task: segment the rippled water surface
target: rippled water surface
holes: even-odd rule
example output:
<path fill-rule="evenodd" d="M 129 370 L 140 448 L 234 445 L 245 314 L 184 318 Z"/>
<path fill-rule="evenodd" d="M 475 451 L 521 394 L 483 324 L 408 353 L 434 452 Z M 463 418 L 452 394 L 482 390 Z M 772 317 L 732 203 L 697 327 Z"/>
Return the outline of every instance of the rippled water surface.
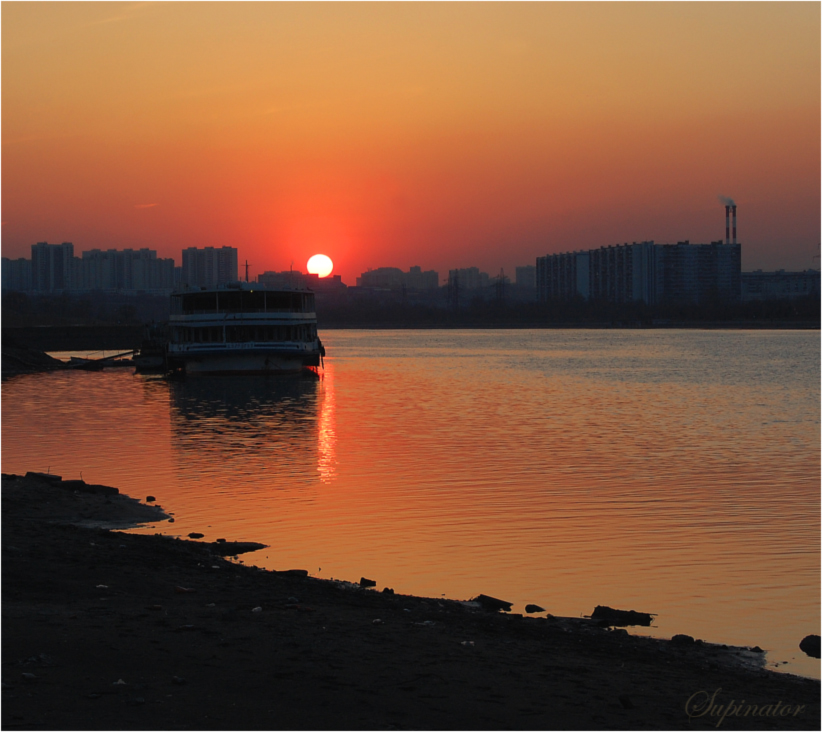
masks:
<path fill-rule="evenodd" d="M 531 601 L 558 615 L 590 614 L 596 604 L 659 613 L 653 635 L 690 634 L 710 641 L 766 647 L 769 665 L 819 677 L 819 662 L 805 658 L 796 645 L 805 634 L 820 632 L 820 343 L 816 332 L 585 331 L 331 331 L 321 334 L 329 354 L 323 379 L 203 377 L 173 383 L 120 370 L 44 374 L 7 379 L 2 386 L 2 471 L 44 470 L 114 485 L 134 496 L 154 495 L 177 519 L 162 530 L 268 543 L 271 547 L 245 559 L 273 569 L 303 568 L 318 576 L 358 580 L 363 575 L 403 593 L 466 598 L 483 592 L 514 602 L 516 613 Z"/>

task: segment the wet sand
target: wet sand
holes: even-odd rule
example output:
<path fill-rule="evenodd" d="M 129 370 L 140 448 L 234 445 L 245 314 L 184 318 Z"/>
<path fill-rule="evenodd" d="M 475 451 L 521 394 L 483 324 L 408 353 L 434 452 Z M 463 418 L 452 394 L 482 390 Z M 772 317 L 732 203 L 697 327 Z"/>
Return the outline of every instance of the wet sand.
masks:
<path fill-rule="evenodd" d="M 67 490 L 40 480 L 2 476 L 3 727 L 8 729 L 623 729 L 820 729 L 820 682 L 754 667 L 761 653 L 706 644 L 680 644 L 602 628 L 587 619 L 527 617 L 485 611 L 459 602 L 396 595 L 288 572 L 270 572 L 225 560 L 213 544 L 165 537 L 125 534 L 100 527 L 162 519 L 155 508 L 110 493 Z"/>

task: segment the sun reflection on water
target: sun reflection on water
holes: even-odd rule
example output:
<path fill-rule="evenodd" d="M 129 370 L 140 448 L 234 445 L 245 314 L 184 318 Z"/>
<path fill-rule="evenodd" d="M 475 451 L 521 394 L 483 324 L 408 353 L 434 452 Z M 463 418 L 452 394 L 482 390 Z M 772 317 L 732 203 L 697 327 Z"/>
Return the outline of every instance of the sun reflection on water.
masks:
<path fill-rule="evenodd" d="M 320 389 L 320 413 L 318 435 L 318 446 L 319 450 L 317 470 L 323 483 L 331 483 L 336 477 L 337 473 L 336 440 L 335 398 L 333 365 L 329 363 L 325 367 L 324 374 Z"/>

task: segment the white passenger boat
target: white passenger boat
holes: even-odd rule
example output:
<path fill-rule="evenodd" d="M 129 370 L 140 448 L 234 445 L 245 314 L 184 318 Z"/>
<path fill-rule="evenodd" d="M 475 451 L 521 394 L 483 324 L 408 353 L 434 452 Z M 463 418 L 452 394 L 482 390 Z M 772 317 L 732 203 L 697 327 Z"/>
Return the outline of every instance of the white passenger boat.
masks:
<path fill-rule="evenodd" d="M 169 370 L 189 374 L 294 373 L 306 370 L 317 371 L 325 352 L 317 333 L 314 293 L 304 289 L 268 290 L 239 281 L 217 289 L 188 289 L 172 294 L 169 326 L 168 363 Z"/>

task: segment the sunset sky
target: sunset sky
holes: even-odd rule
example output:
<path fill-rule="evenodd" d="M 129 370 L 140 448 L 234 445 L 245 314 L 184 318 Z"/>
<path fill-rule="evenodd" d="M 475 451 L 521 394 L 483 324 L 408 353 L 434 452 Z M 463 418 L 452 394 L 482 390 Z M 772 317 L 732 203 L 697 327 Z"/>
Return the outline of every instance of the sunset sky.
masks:
<path fill-rule="evenodd" d="M 183 247 L 235 245 L 254 275 L 266 270 L 304 269 L 311 254 L 327 253 L 348 285 L 367 268 L 420 265 L 446 276 L 448 268 L 476 266 L 493 274 L 531 263 L 544 254 L 639 240 L 704 242 L 724 238 L 724 211 L 717 196 L 736 199 L 744 270 L 819 267 L 820 230 L 820 3 L 20 3 L 2 2 L 2 254 L 29 257 L 32 243 L 73 241 L 76 253 L 93 248 L 150 247 L 180 263 Z"/>

